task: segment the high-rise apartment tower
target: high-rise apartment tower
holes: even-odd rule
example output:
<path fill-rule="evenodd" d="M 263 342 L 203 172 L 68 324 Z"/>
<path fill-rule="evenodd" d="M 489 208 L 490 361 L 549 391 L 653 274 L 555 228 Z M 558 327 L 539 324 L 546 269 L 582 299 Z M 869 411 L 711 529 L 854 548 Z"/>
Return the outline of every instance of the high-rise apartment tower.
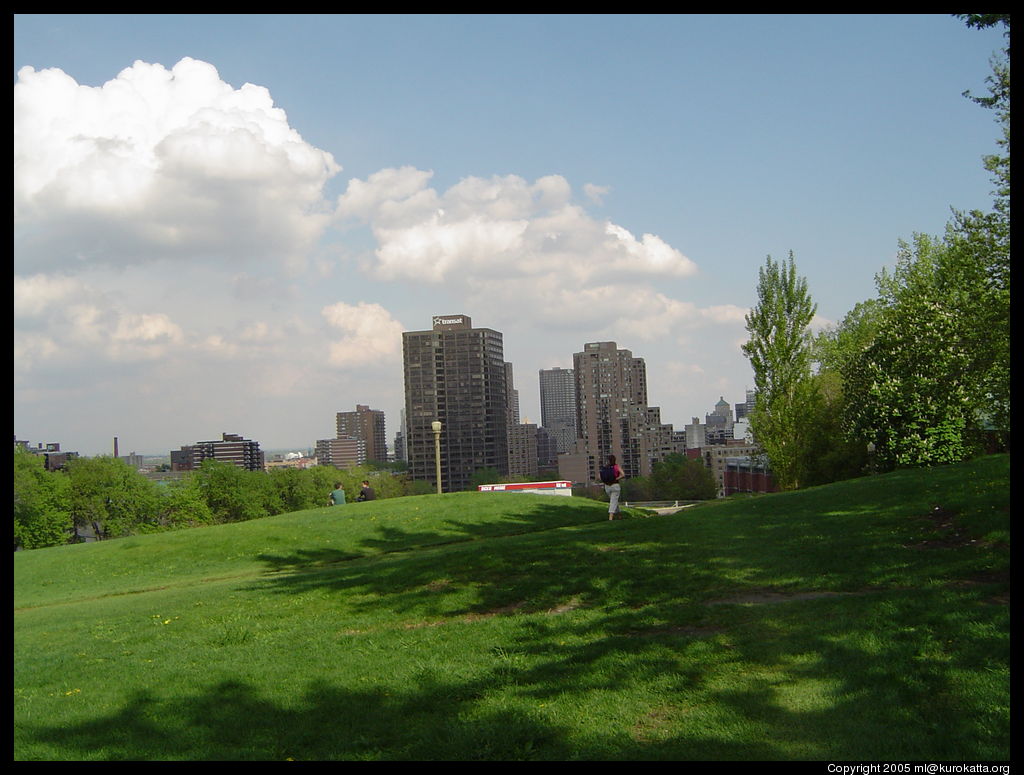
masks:
<path fill-rule="evenodd" d="M 539 373 L 541 424 L 555 440 L 558 454 L 573 453 L 577 437 L 576 391 L 574 369 L 555 368 L 541 369 Z"/>
<path fill-rule="evenodd" d="M 618 349 L 615 342 L 586 343 L 583 352 L 574 354 L 578 436 L 577 451 L 587 455 L 590 480 L 596 482 L 598 470 L 609 454 L 615 454 L 627 477 L 646 475 L 650 472 L 650 456 L 644 428 L 648 422 L 646 368 L 642 358 L 634 358 L 630 350 Z"/>
<path fill-rule="evenodd" d="M 439 420 L 442 425 L 440 440 L 441 482 L 443 491 L 459 491 L 467 488 L 475 471 L 493 467 L 501 476 L 508 473 L 508 400 L 502 333 L 486 328 L 473 328 L 471 320 L 467 315 L 440 315 L 433 318 L 431 330 L 403 332 L 403 353 L 405 388 L 408 468 L 411 478 L 435 483 L 435 444 L 432 423 Z"/>
<path fill-rule="evenodd" d="M 237 434 L 222 433 L 222 440 L 200 441 L 192 445 L 182 446 L 180 450 L 171 451 L 172 470 L 194 470 L 199 468 L 205 458 L 223 461 L 248 470 L 261 471 L 265 469 L 264 453 L 260 450 L 258 442 L 246 439 Z"/>
<path fill-rule="evenodd" d="M 387 459 L 387 453 L 385 429 L 385 416 L 383 411 L 371 409 L 367 406 L 357 404 L 355 412 L 339 412 L 336 416 L 337 439 L 342 439 L 348 437 L 359 440 L 365 443 L 365 460 L 372 460 L 385 463 Z"/>

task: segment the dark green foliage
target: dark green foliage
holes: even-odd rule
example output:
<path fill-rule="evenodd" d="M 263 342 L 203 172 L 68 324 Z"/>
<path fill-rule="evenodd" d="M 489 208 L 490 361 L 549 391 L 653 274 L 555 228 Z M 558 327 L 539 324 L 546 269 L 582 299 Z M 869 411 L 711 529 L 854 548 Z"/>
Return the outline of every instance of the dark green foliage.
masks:
<path fill-rule="evenodd" d="M 473 474 L 467 487 L 467 491 L 475 491 L 479 485 L 497 483 L 502 481 L 501 475 L 498 470 L 492 467 L 477 469 Z"/>
<path fill-rule="evenodd" d="M 216 522 L 238 522 L 271 515 L 282 511 L 281 498 L 266 473 L 245 470 L 226 462 L 208 459 L 203 461 L 199 469 L 192 473 L 203 496 L 211 511 Z"/>
<path fill-rule="evenodd" d="M 14 450 L 14 546 L 29 549 L 59 545 L 66 542 L 71 534 L 73 527 L 68 496 L 68 479 L 62 475 L 46 471 L 41 457 L 21 450 Z"/>
<path fill-rule="evenodd" d="M 698 459 L 693 459 L 681 454 L 673 453 L 655 464 L 649 482 L 649 500 L 706 500 L 716 498 L 717 488 L 712 472 Z"/>
<path fill-rule="evenodd" d="M 281 507 L 284 512 L 298 511 L 328 505 L 328 495 L 334 488 L 334 483 L 341 480 L 338 470 L 327 466 L 316 466 L 308 469 L 285 468 L 272 470 L 269 474 L 269 478 L 276 489 L 281 502 Z M 346 498 L 354 497 L 346 486 Z"/>
<path fill-rule="evenodd" d="M 268 472 L 244 470 L 223 461 L 205 460 L 199 469 L 170 482 L 156 484 L 121 461 L 110 457 L 79 458 L 68 463 L 66 472 L 45 471 L 41 458 L 23 451 L 16 451 L 14 471 L 14 546 L 28 549 L 59 545 L 76 539 L 75 525 L 91 530 L 99 526 L 99 539 L 219 523 L 244 521 L 284 513 L 328 506 L 328 495 L 340 481 L 351 504 L 356 500 L 363 480 L 369 480 L 378 500 L 434 491 L 425 483 L 410 482 L 407 477 L 378 467 L 359 467 L 343 470 L 321 465 L 306 469 L 278 469 Z"/>
<path fill-rule="evenodd" d="M 960 461 L 978 453 L 985 428 L 1009 432 L 1009 295 L 997 288 L 975 243 L 951 227 L 944 241 L 916 234 L 913 245 L 902 243 L 895 271 L 878 276 L 881 313 L 874 338 L 857 356 L 844 362 L 844 381 L 848 394 L 847 415 L 853 435 L 874 445 L 877 462 L 883 469 Z"/>
<path fill-rule="evenodd" d="M 409 480 L 405 486 L 405 495 L 425 495 L 435 492 L 435 487 L 429 482 L 421 480 Z"/>
<path fill-rule="evenodd" d="M 645 501 L 658 500 L 658 496 L 654 496 L 649 477 L 635 477 L 626 479 L 621 482 L 621 500 L 625 502 Z"/>
<path fill-rule="evenodd" d="M 161 518 L 161 525 L 170 528 L 192 527 L 214 523 L 213 513 L 206 501 L 197 479 L 190 477 L 172 482 L 168 485 L 162 499 Z"/>
<path fill-rule="evenodd" d="M 843 423 L 843 385 L 839 373 L 832 371 L 822 371 L 810 379 L 807 385 L 803 410 L 799 420 L 801 427 L 799 435 L 803 440 L 798 459 L 803 486 L 814 486 L 855 477 L 864 473 L 868 460 L 866 445 L 858 439 L 849 439 L 845 433 Z"/>
<path fill-rule="evenodd" d="M 348 469 L 338 470 L 328 467 L 324 470 L 331 472 L 332 481 L 341 483 L 346 492 L 346 497 L 349 503 L 355 502 L 360 493 L 362 480 L 368 480 L 375 493 L 376 499 L 393 498 L 412 494 L 408 486 L 410 481 L 403 475 L 396 475 L 386 470 L 377 469 L 365 466 L 359 466 Z M 317 467 L 302 472 L 317 477 Z M 323 473 L 323 478 L 327 479 L 327 474 Z M 426 492 L 434 492 L 433 487 Z"/>
<path fill-rule="evenodd" d="M 81 527 L 101 526 L 104 535 L 108 537 L 125 536 L 159 524 L 159 496 L 155 484 L 141 475 L 120 459 L 104 456 L 89 458 L 71 458 L 64 467 L 69 480 L 71 518 L 75 525 Z"/>

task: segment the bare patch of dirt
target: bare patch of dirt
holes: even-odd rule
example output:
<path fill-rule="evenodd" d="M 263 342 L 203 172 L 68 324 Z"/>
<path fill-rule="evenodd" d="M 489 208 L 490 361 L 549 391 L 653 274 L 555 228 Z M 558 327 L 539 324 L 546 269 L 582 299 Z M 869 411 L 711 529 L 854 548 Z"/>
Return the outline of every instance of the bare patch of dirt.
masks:
<path fill-rule="evenodd" d="M 671 706 L 663 706 L 651 710 L 638 720 L 631 729 L 631 735 L 634 740 L 641 743 L 649 743 L 662 739 L 672 727 L 672 722 L 677 710 Z"/>
<path fill-rule="evenodd" d="M 446 620 L 439 620 L 441 621 L 417 622 L 410 622 L 403 625 L 403 629 L 410 630 L 441 626 L 450 623 Z"/>
<path fill-rule="evenodd" d="M 484 620 L 497 616 L 510 614 L 524 607 L 526 602 L 519 602 L 497 608 L 489 611 L 472 613 L 445 619 L 431 621 L 409 622 L 403 625 L 403 628 L 408 630 L 442 626 L 450 624 L 457 621 L 468 622 L 472 622 Z"/>
<path fill-rule="evenodd" d="M 994 605 L 1010 605 L 1009 579 L 1009 570 L 1000 571 L 990 571 L 978 573 L 969 578 L 950 581 L 947 586 L 955 588 L 968 589 L 976 587 L 998 584 L 1006 586 L 1006 591 L 995 594 L 982 601 L 987 604 Z"/>
<path fill-rule="evenodd" d="M 670 626 L 626 633 L 632 637 L 657 637 L 666 635 L 693 638 L 703 638 L 710 637 L 725 631 L 723 627 L 719 627 L 703 626 L 705 627 L 679 625 L 681 626 Z"/>
<path fill-rule="evenodd" d="M 770 590 L 754 590 L 731 597 L 711 601 L 707 601 L 706 605 L 753 604 L 772 604 L 832 597 L 846 596 L 854 593 L 827 591 L 794 592 L 790 593 Z"/>
<path fill-rule="evenodd" d="M 523 601 L 510 604 L 489 611 L 478 613 L 473 613 L 460 618 L 464 621 L 477 621 L 492 618 L 496 616 L 512 614 L 521 609 L 527 604 Z"/>
<path fill-rule="evenodd" d="M 937 504 L 932 507 L 930 512 L 919 518 L 931 524 L 931 531 L 939 535 L 935 537 L 904 545 L 904 548 L 923 550 L 949 548 L 956 548 L 976 544 L 977 540 L 970 537 L 967 532 L 956 520 L 957 513 Z"/>
<path fill-rule="evenodd" d="M 575 609 L 581 607 L 582 603 L 578 596 L 575 596 L 566 602 L 547 611 L 548 614 L 554 615 L 563 614 Z"/>

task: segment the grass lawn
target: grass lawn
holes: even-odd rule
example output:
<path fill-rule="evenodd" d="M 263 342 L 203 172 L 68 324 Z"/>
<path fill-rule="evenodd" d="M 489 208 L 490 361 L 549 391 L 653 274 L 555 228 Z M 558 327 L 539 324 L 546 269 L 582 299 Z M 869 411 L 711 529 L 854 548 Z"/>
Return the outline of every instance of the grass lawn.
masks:
<path fill-rule="evenodd" d="M 900 472 L 786 494 L 713 502 L 670 515 L 607 522 L 605 505 L 579 498 L 477 493 L 421 496 L 320 509 L 242 523 L 15 554 L 15 760 L 1009 760 L 1009 456 L 993 456 L 957 466 Z"/>

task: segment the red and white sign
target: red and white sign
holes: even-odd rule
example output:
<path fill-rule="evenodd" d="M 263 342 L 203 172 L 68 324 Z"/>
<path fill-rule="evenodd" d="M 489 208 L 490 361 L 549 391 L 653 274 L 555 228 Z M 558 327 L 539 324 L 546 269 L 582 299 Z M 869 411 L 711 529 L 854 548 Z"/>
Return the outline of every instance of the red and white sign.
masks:
<path fill-rule="evenodd" d="M 572 496 L 572 482 L 561 480 L 558 481 L 492 484 L 478 485 L 478 492 L 508 492 L 542 494 L 561 495 Z"/>

